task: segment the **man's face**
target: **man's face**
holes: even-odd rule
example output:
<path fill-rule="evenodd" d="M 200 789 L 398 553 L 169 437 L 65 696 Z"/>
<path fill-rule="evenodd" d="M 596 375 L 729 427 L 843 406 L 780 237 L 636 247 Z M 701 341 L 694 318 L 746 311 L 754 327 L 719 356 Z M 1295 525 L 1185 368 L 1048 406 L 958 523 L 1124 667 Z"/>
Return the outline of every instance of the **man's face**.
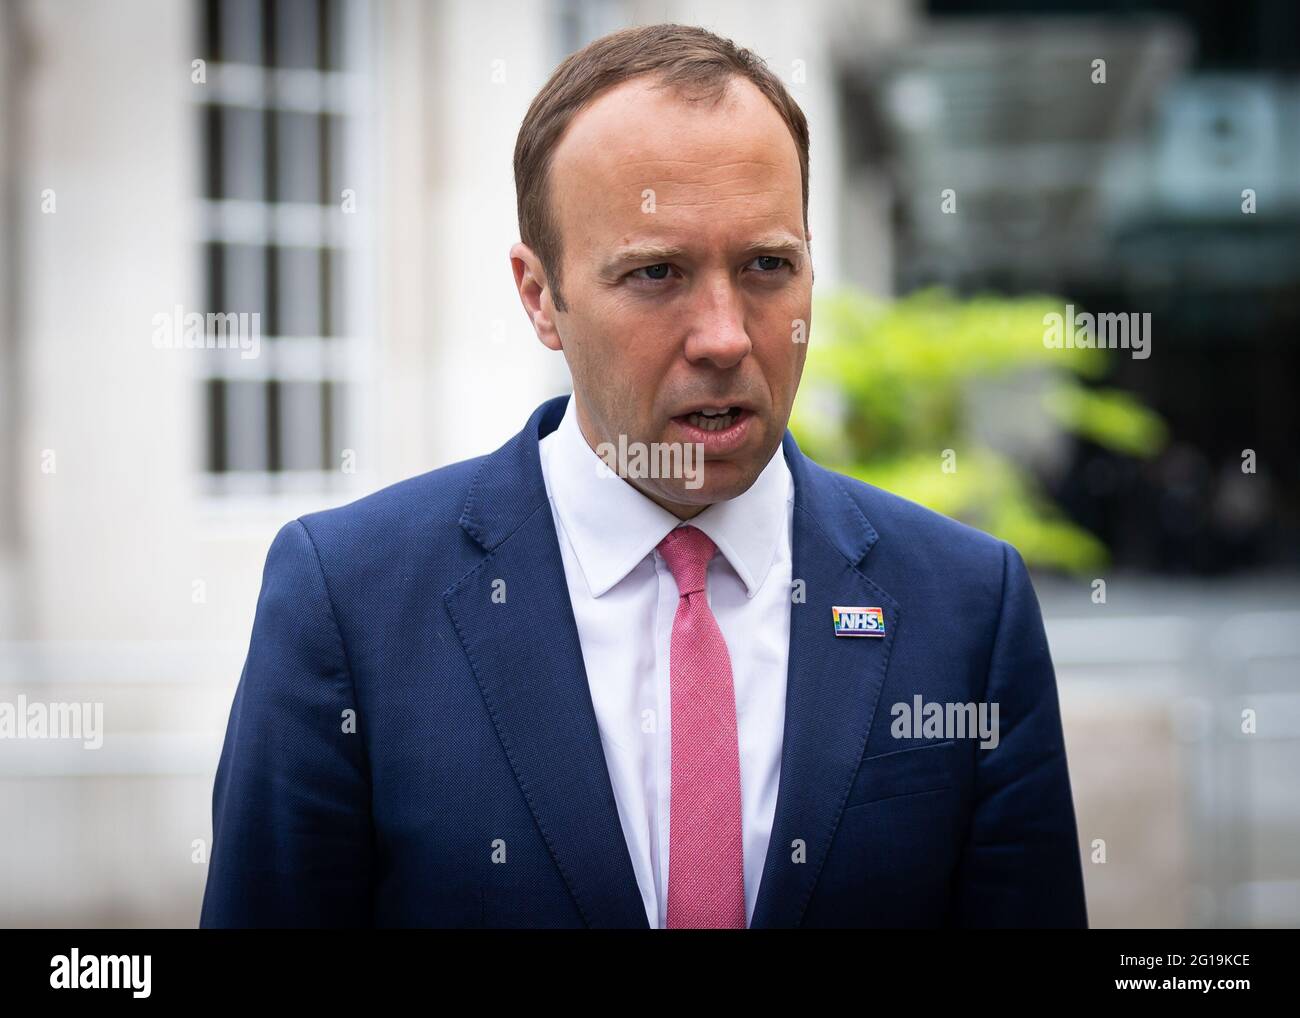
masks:
<path fill-rule="evenodd" d="M 803 224 L 801 178 L 796 145 L 779 113 L 752 83 L 736 77 L 719 105 L 693 104 L 639 77 L 612 88 L 574 118 L 553 155 L 549 192 L 563 241 L 562 294 L 568 310 L 557 313 L 540 262 L 529 247 L 518 243 L 510 254 L 522 299 L 544 344 L 564 351 L 573 379 L 578 422 L 589 445 L 639 443 L 703 444 L 704 461 L 699 477 L 626 477 L 642 492 L 684 519 L 747 490 L 780 445 L 803 368 L 811 316 L 812 266 Z M 728 409 L 730 414 L 707 421 L 696 412 Z"/>

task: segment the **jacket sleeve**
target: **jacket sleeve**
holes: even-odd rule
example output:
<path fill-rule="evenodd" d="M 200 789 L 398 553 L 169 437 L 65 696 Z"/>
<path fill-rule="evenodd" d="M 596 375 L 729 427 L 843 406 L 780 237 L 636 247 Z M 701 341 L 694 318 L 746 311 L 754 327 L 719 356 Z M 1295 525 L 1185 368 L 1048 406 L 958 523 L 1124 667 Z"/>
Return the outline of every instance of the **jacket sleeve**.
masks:
<path fill-rule="evenodd" d="M 1080 851 L 1054 673 L 1040 611 L 1024 562 L 1016 550 L 1005 543 L 1002 598 L 984 700 L 998 704 L 999 737 L 996 747 L 975 747 L 974 808 L 957 873 L 951 921 L 962 927 L 1087 927 Z"/>
<path fill-rule="evenodd" d="M 371 925 L 372 844 L 370 814 L 370 780 L 348 660 L 315 546 L 303 522 L 294 520 L 279 531 L 268 554 L 247 658 L 237 687 L 216 775 L 213 796 L 213 838 L 200 927 L 334 927 Z"/>

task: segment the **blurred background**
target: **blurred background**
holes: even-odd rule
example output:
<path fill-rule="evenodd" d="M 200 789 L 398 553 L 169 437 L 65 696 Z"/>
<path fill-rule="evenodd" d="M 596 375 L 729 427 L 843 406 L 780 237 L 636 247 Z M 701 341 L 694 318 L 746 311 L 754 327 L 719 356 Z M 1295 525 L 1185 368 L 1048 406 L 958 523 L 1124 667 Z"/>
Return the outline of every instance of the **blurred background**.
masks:
<path fill-rule="evenodd" d="M 1058 675 L 1093 926 L 1300 926 L 1300 344 L 1300 7 L 1292 3 L 952 0 L 637 2 L 633 0 L 0 0 L 0 701 L 103 703 L 105 743 L 0 739 L 0 926 L 196 926 L 204 886 L 213 777 L 271 537 L 284 521 L 501 444 L 541 400 L 569 389 L 564 361 L 537 344 L 513 288 L 507 252 L 517 238 L 511 156 L 522 114 L 557 62 L 593 38 L 628 24 L 673 21 L 703 25 L 759 52 L 803 106 L 812 127 L 811 225 L 819 294 L 794 434 L 819 458 L 1013 540 L 1034 568 Z M 1149 315 L 1149 352 L 1048 350 L 1042 315 L 1066 310 Z M 258 356 L 166 341 L 191 312 L 258 313 Z"/>

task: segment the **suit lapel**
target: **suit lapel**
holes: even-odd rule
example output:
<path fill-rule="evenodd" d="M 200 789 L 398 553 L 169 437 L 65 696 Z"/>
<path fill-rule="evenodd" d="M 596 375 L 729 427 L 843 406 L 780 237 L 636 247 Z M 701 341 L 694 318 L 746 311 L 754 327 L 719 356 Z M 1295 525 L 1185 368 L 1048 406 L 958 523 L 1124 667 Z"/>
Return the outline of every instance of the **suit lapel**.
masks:
<path fill-rule="evenodd" d="M 591 698 L 557 538 L 542 477 L 537 442 L 559 424 L 568 396 L 547 401 L 533 414 L 523 431 L 486 459 L 473 483 L 460 526 L 486 551 L 478 566 L 445 593 L 444 601 L 474 672 L 497 733 L 537 825 L 587 925 L 594 927 L 648 927 L 647 919 L 618 814 Z"/>
<path fill-rule="evenodd" d="M 876 710 L 899 624 L 899 604 L 857 568 L 878 537 L 875 530 L 833 474 L 806 460 L 788 431 L 782 444 L 795 484 L 792 544 L 793 580 L 803 580 L 805 600 L 792 603 L 784 735 L 777 807 L 751 927 L 797 927 L 802 919 L 839 822 L 841 811 L 860 763 Z M 887 628 L 884 638 L 844 638 L 833 635 L 832 606 L 881 607 Z"/>

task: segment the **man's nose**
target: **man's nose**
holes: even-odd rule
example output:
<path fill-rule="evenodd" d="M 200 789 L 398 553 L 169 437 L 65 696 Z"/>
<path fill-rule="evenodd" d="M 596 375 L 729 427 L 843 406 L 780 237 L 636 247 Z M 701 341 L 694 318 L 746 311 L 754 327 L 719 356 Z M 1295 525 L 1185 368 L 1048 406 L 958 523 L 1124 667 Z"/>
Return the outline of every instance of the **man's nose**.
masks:
<path fill-rule="evenodd" d="M 737 286 L 731 280 L 719 280 L 700 287 L 691 309 L 692 327 L 686 343 L 685 354 L 691 363 L 708 362 L 721 370 L 735 366 L 751 351 L 752 344 L 746 330 L 744 302 Z"/>

